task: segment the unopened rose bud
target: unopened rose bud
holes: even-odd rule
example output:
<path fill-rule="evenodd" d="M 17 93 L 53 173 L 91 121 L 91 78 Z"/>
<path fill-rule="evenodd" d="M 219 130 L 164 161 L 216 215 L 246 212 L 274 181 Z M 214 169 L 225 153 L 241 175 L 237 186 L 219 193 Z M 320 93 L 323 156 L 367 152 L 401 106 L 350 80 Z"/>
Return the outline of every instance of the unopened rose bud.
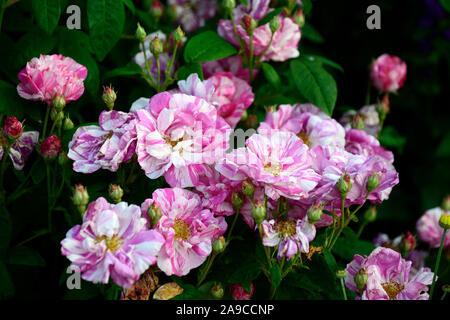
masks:
<path fill-rule="evenodd" d="M 11 139 L 16 139 L 20 137 L 23 131 L 23 127 L 21 122 L 15 117 L 6 117 L 4 121 L 3 129 L 5 136 L 6 136 Z"/>
<path fill-rule="evenodd" d="M 252 216 L 256 224 L 261 224 L 259 223 L 263 222 L 266 217 L 267 213 L 267 210 L 264 204 L 262 203 L 257 203 L 253 206 L 252 207 Z"/>
<path fill-rule="evenodd" d="M 152 226 L 153 227 L 157 224 L 162 215 L 160 207 L 159 207 L 155 204 L 151 204 L 153 205 L 150 205 L 147 211 L 147 216 L 148 216 Z"/>
<path fill-rule="evenodd" d="M 368 278 L 367 274 L 365 270 L 366 269 L 360 269 L 355 275 L 354 280 L 357 287 L 360 292 L 362 292 L 364 289 L 366 285 Z"/>
<path fill-rule="evenodd" d="M 163 8 L 159 0 L 153 0 L 151 5 L 150 10 L 151 15 L 155 18 L 160 18 L 163 14 Z"/>
<path fill-rule="evenodd" d="M 173 34 L 173 39 L 176 44 L 182 41 L 185 35 L 183 31 L 179 25 L 174 31 Z"/>
<path fill-rule="evenodd" d="M 240 285 L 238 284 L 234 284 L 230 285 L 230 293 L 234 300 L 249 300 L 253 294 L 254 292 L 254 287 L 252 283 L 250 283 L 251 288 L 250 293 L 246 292 L 244 288 Z"/>
<path fill-rule="evenodd" d="M 61 140 L 58 136 L 54 135 L 51 135 L 42 141 L 40 145 L 40 152 L 44 159 L 49 160 L 53 159 L 57 156 L 61 149 Z"/>
<path fill-rule="evenodd" d="M 155 37 L 150 43 L 150 49 L 151 53 L 155 56 L 158 56 L 162 54 L 163 52 L 163 45 L 161 41 L 158 37 Z"/>
<path fill-rule="evenodd" d="M 368 210 L 365 211 L 364 216 L 364 220 L 370 223 L 374 222 L 376 219 L 377 211 L 375 206 L 371 206 Z"/>
<path fill-rule="evenodd" d="M 236 6 L 236 1 L 234 0 L 224 0 L 223 3 L 223 7 L 228 10 L 233 10 Z"/>
<path fill-rule="evenodd" d="M 270 29 L 272 33 L 275 33 L 280 27 L 280 20 L 279 16 L 274 16 L 276 17 L 273 17 L 269 24 Z"/>
<path fill-rule="evenodd" d="M 56 95 L 53 99 L 52 104 L 56 111 L 62 111 L 64 108 L 66 104 L 65 97 L 62 95 Z"/>
<path fill-rule="evenodd" d="M 57 123 L 61 124 L 64 119 L 65 116 L 63 111 L 59 111 L 55 108 L 52 108 L 50 114 L 51 120 Z M 59 128 L 59 125 L 58 126 Z"/>
<path fill-rule="evenodd" d="M 345 278 L 347 274 L 346 270 L 338 270 L 336 273 L 336 277 L 340 279 L 344 279 Z"/>
<path fill-rule="evenodd" d="M 214 253 L 220 253 L 224 251 L 225 249 L 225 239 L 223 236 L 219 236 L 218 238 L 214 240 L 212 245 L 212 249 Z"/>
<path fill-rule="evenodd" d="M 114 184 L 110 184 L 109 187 L 109 196 L 114 203 L 118 203 L 122 201 L 122 198 L 124 193 L 120 185 Z"/>
<path fill-rule="evenodd" d="M 64 130 L 66 131 L 70 130 L 74 128 L 74 125 L 71 119 L 67 116 L 64 120 L 63 127 Z"/>
<path fill-rule="evenodd" d="M 242 182 L 242 192 L 243 194 L 251 199 L 253 199 L 254 195 L 255 188 L 253 184 L 250 182 L 246 180 Z"/>
<path fill-rule="evenodd" d="M 365 125 L 364 121 L 360 115 L 358 113 L 354 118 L 352 124 L 352 128 L 356 129 L 363 130 L 365 129 Z"/>
<path fill-rule="evenodd" d="M 314 224 L 315 223 L 321 219 L 323 212 L 321 203 L 317 203 L 312 205 L 311 206 L 307 211 L 308 220 L 309 222 Z"/>
<path fill-rule="evenodd" d="M 383 54 L 375 60 L 371 66 L 371 76 L 372 84 L 381 92 L 395 92 L 404 85 L 406 78 L 407 71 L 407 67 L 406 63 L 402 61 L 399 57 L 386 54 Z"/>
<path fill-rule="evenodd" d="M 241 208 L 244 202 L 244 200 L 241 194 L 240 193 L 235 191 L 235 192 L 232 193 L 231 197 L 231 201 L 234 207 L 238 210 Z"/>
<path fill-rule="evenodd" d="M 379 182 L 378 173 L 376 172 L 374 173 L 368 177 L 366 184 L 366 188 L 368 192 L 370 192 L 374 190 L 379 187 Z"/>
<path fill-rule="evenodd" d="M 303 12 L 302 9 L 300 9 L 296 12 L 295 12 L 293 17 L 295 22 L 296 22 L 300 29 L 301 28 L 305 25 L 305 17 Z"/>
<path fill-rule="evenodd" d="M 416 245 L 416 240 L 414 236 L 409 231 L 402 237 L 401 242 L 401 247 L 403 251 L 408 252 L 413 251 Z"/>
<path fill-rule="evenodd" d="M 211 296 L 215 299 L 222 299 L 224 295 L 224 289 L 222 285 L 221 284 L 217 284 L 212 287 L 210 291 Z"/>
<path fill-rule="evenodd" d="M 336 187 L 338 191 L 340 194 L 341 198 L 345 198 L 346 197 L 348 192 L 350 191 L 352 187 L 352 183 L 351 178 L 349 174 L 346 173 L 341 176 L 336 185 Z"/>
<path fill-rule="evenodd" d="M 85 187 L 81 184 L 76 184 L 73 189 L 72 201 L 75 206 L 76 206 L 80 214 L 82 214 L 85 212 L 87 204 L 89 203 L 89 195 L 86 187 Z"/>
<path fill-rule="evenodd" d="M 142 43 L 145 42 L 146 35 L 146 31 L 138 22 L 136 32 L 136 37 L 138 40 L 138 41 Z"/>
<path fill-rule="evenodd" d="M 441 205 L 441 208 L 446 211 L 450 211 L 450 195 L 447 195 L 444 199 Z"/>
<path fill-rule="evenodd" d="M 449 229 L 450 227 L 450 214 L 443 212 L 441 215 L 439 222 L 439 224 L 442 228 L 447 229 Z"/>
<path fill-rule="evenodd" d="M 240 121 L 246 121 L 248 118 L 248 114 L 247 110 L 244 110 L 241 117 Z"/>
<path fill-rule="evenodd" d="M 106 105 L 109 110 L 111 110 L 114 108 L 114 104 L 117 98 L 116 92 L 115 92 L 113 88 L 109 86 L 105 86 L 104 89 L 102 96 L 102 99 Z"/>
<path fill-rule="evenodd" d="M 242 18 L 242 22 L 241 23 L 243 27 L 246 31 L 248 35 L 252 35 L 254 30 L 257 26 L 257 22 L 249 15 L 246 15 Z"/>

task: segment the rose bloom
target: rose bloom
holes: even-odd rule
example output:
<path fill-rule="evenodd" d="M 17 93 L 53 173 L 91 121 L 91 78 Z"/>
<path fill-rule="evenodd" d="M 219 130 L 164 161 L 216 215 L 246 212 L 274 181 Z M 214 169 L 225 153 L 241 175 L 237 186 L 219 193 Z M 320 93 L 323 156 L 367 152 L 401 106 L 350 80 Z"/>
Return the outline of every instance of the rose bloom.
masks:
<path fill-rule="evenodd" d="M 347 273 L 345 280 L 345 284 L 349 289 L 362 295 L 357 297 L 357 299 L 368 300 L 429 300 L 428 287 L 432 283 L 433 273 L 427 268 L 422 268 L 412 277 L 410 271 L 412 262 L 404 260 L 400 253 L 388 248 L 378 247 L 367 257 L 363 257 L 359 255 L 355 255 L 353 261 L 348 264 L 346 269 Z M 355 282 L 355 274 L 361 270 L 367 274 L 367 281 L 361 294 Z"/>
<path fill-rule="evenodd" d="M 56 55 L 42 55 L 38 58 L 34 58 L 28 63 L 24 69 L 19 72 L 18 77 L 21 83 L 17 87 L 18 94 L 25 99 L 43 101 L 52 106 L 53 100 L 56 96 L 63 96 L 66 103 L 72 101 L 77 100 L 84 92 L 84 81 L 87 76 L 87 68 L 70 58 L 54 54 Z"/>
<path fill-rule="evenodd" d="M 419 239 L 429 244 L 431 248 L 438 248 L 441 242 L 444 230 L 439 224 L 440 216 L 445 212 L 441 207 L 437 207 L 432 209 L 427 210 L 417 222 L 416 224 L 416 228 L 418 232 Z M 450 248 L 450 232 L 447 232 L 446 236 L 444 240 L 444 248 Z"/>
<path fill-rule="evenodd" d="M 217 5 L 216 1 L 206 0 L 168 0 L 168 4 L 174 8 L 175 12 L 175 18 L 177 23 L 181 24 L 182 28 L 185 32 L 191 32 L 195 30 L 200 27 L 205 25 L 206 20 L 210 19 L 214 17 L 217 11 Z"/>
<path fill-rule="evenodd" d="M 212 243 L 215 238 L 225 232 L 227 227 L 226 223 L 223 217 L 219 218 L 215 218 L 213 212 L 202 207 L 202 203 L 200 197 L 196 194 L 188 190 L 177 188 L 157 189 L 152 195 L 152 199 L 146 200 L 146 205 L 153 205 L 159 207 L 161 211 L 161 217 L 154 228 L 165 237 L 165 242 L 159 254 L 157 264 L 160 269 L 169 276 L 173 274 L 179 276 L 183 276 L 189 273 L 191 269 L 196 268 L 201 265 L 212 252 Z"/>
<path fill-rule="evenodd" d="M 22 133 L 18 139 L 13 143 L 9 151 L 8 155 L 12 162 L 15 169 L 18 170 L 23 170 L 26 161 L 34 149 L 38 142 L 39 136 L 39 132 L 35 131 L 27 131 Z M 5 150 L 7 149 L 9 143 L 7 138 L 0 133 L 0 160 L 3 158 Z"/>
<path fill-rule="evenodd" d="M 209 61 L 207 62 L 201 63 L 203 74 L 205 78 L 209 78 L 218 72 L 228 72 L 232 74 L 232 75 L 245 81 L 248 83 L 250 80 L 250 76 L 249 69 L 244 69 L 242 61 L 242 57 L 239 55 L 236 55 L 229 57 L 218 60 Z M 256 77 L 258 70 L 253 70 L 254 77 Z"/>
<path fill-rule="evenodd" d="M 136 126 L 137 140 L 136 152 L 138 156 L 138 161 L 142 168 L 150 179 L 155 179 L 163 175 L 171 187 L 191 187 L 198 184 L 199 176 L 209 169 L 209 165 L 213 164 L 224 155 L 229 146 L 229 137 L 231 129 L 227 123 L 218 115 L 215 107 L 202 98 L 184 94 L 164 92 L 154 96 L 150 99 L 149 104 L 146 108 L 137 110 L 138 122 Z"/>
<path fill-rule="evenodd" d="M 44 139 L 40 145 L 40 151 L 43 157 L 48 159 L 52 159 L 56 157 L 59 153 L 61 149 L 61 140 L 57 135 L 52 135 Z"/>
<path fill-rule="evenodd" d="M 290 219 L 274 221 L 276 220 L 266 220 L 261 223 L 262 233 L 262 241 L 264 246 L 273 247 L 278 246 L 278 251 L 277 258 L 279 261 L 282 257 L 286 257 L 288 261 L 295 255 L 300 252 L 307 253 L 309 252 L 309 242 L 315 238 L 316 232 L 315 226 L 309 222 L 306 216 L 305 219 L 300 219 L 292 220 Z"/>
<path fill-rule="evenodd" d="M 202 82 L 196 73 L 190 75 L 186 80 L 182 80 L 178 82 L 179 90 L 173 90 L 170 92 L 179 92 L 202 98 L 209 102 L 217 108 L 218 115 L 224 119 L 233 129 L 241 118 L 244 111 L 253 103 L 254 97 L 251 86 L 247 84 L 244 80 L 238 78 L 229 73 L 223 72 L 219 72 Z"/>
<path fill-rule="evenodd" d="M 250 283 L 251 289 L 250 293 L 246 292 L 244 288 L 239 284 L 231 284 L 230 287 L 230 293 L 234 300 L 250 300 L 250 299 L 254 292 L 254 287 L 252 283 Z"/>
<path fill-rule="evenodd" d="M 372 136 L 377 137 L 379 133 L 380 129 L 380 121 L 378 112 L 376 109 L 376 105 L 368 105 L 363 107 L 357 111 L 353 110 L 350 110 L 344 113 L 340 120 L 340 122 L 346 130 L 351 129 L 356 117 L 360 117 L 360 118 L 364 125 L 363 131 Z"/>
<path fill-rule="evenodd" d="M 378 140 L 373 136 L 368 134 L 362 130 L 356 129 L 350 129 L 346 131 L 345 138 L 345 149 L 349 152 L 353 154 L 364 155 L 362 156 L 369 157 L 375 155 L 379 156 L 389 163 L 393 163 L 394 159 L 394 156 L 392 152 L 384 149 L 380 144 Z"/>
<path fill-rule="evenodd" d="M 61 241 L 61 253 L 71 261 L 73 266 L 79 267 L 83 279 L 96 283 L 108 283 L 110 277 L 118 285 L 126 289 L 130 288 L 134 282 L 138 280 L 140 275 L 156 262 L 156 257 L 164 242 L 164 238 L 156 230 L 145 230 L 146 221 L 141 215 L 140 207 L 122 202 L 115 205 L 110 204 L 103 198 L 99 198 L 91 204 L 85 214 L 82 225 L 77 225 L 68 231 L 65 239 Z"/>
<path fill-rule="evenodd" d="M 246 148 L 239 148 L 226 155 L 224 159 L 214 168 L 230 180 L 242 181 L 249 178 L 254 185 L 264 187 L 265 193 L 268 197 L 275 200 L 282 196 L 292 199 L 299 199 L 307 197 L 309 192 L 315 187 L 320 179 L 320 176 L 312 169 L 311 164 L 312 160 L 307 146 L 297 137 L 292 132 L 273 131 L 270 137 L 258 134 L 252 135 L 246 142 Z"/>
<path fill-rule="evenodd" d="M 259 56 L 264 55 L 260 61 L 272 60 L 273 61 L 284 61 L 299 56 L 298 46 L 301 36 L 301 32 L 299 27 L 292 18 L 284 17 L 280 17 L 280 27 L 275 33 L 271 44 L 266 52 L 264 53 L 265 49 L 269 45 L 272 34 L 268 23 L 254 29 L 253 34 L 253 39 L 254 55 Z M 251 0 L 247 8 L 244 4 L 238 5 L 233 11 L 233 15 L 235 20 L 238 36 L 246 43 L 246 47 L 250 49 L 250 38 L 246 31 L 241 24 L 243 17 L 249 15 L 258 22 L 260 20 L 273 9 L 269 9 L 269 0 Z M 236 37 L 231 20 L 225 20 L 221 19 L 218 28 L 218 34 L 235 46 L 239 48 L 239 43 Z"/>
<path fill-rule="evenodd" d="M 15 117 L 6 117 L 4 121 L 3 128 L 3 129 L 5 136 L 8 136 L 13 139 L 17 139 L 22 133 L 23 131 L 23 127 L 21 122 Z"/>
<path fill-rule="evenodd" d="M 373 85 L 380 91 L 385 92 L 394 92 L 403 86 L 406 79 L 407 65 L 398 57 L 386 54 L 383 54 L 375 60 L 371 67 L 371 77 Z"/>
<path fill-rule="evenodd" d="M 310 104 L 301 105 L 301 104 L 295 105 L 280 105 L 277 111 L 268 113 L 264 122 L 261 123 L 258 129 L 258 133 L 266 134 L 273 129 L 295 133 L 307 146 L 312 147 L 319 145 L 323 146 L 344 147 L 345 143 L 345 130 L 337 121 L 327 116 L 323 112 L 315 111 L 316 107 Z M 309 113 L 309 110 L 314 111 Z"/>
<path fill-rule="evenodd" d="M 68 157 L 74 161 L 73 166 L 73 170 L 77 172 L 87 173 L 91 173 L 101 168 L 114 172 L 118 170 L 120 164 L 131 159 L 135 151 L 136 141 L 136 122 L 134 113 L 127 113 L 113 110 L 111 111 L 103 111 L 99 117 L 99 126 L 93 125 L 79 127 L 74 134 L 69 145 Z"/>

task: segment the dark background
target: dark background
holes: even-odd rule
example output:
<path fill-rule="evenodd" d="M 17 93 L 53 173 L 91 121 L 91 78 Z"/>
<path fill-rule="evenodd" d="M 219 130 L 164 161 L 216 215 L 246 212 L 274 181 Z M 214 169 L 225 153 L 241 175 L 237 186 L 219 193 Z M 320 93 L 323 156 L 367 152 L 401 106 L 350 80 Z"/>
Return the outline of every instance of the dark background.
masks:
<path fill-rule="evenodd" d="M 438 206 L 444 196 L 450 193 L 450 99 L 449 95 L 450 53 L 450 14 L 442 9 L 438 0 L 392 1 L 360 1 L 312 0 L 313 9 L 306 16 L 307 22 L 319 32 L 324 41 L 314 41 L 303 35 L 299 49 L 301 53 L 317 53 L 339 64 L 344 69 L 343 73 L 334 69 L 327 69 L 338 83 L 338 98 L 333 117 L 339 119 L 342 113 L 349 108 L 359 109 L 364 105 L 370 62 L 383 53 L 397 55 L 408 64 L 407 80 L 397 95 L 391 95 L 391 110 L 384 125 L 392 128 L 391 134 L 381 142 L 396 155 L 394 164 L 400 175 L 400 184 L 394 187 L 389 200 L 378 206 L 378 219 L 366 228 L 363 238 L 370 240 L 379 232 L 387 232 L 392 238 L 409 230 L 415 234 L 415 223 L 425 210 Z M 91 77 L 86 84 L 86 94 L 79 100 L 70 104 L 70 115 L 76 124 L 97 121 L 98 113 L 104 108 L 100 98 L 101 86 L 111 83 L 118 91 L 117 110 L 128 110 L 132 102 L 143 95 L 148 97 L 153 94 L 142 79 L 134 77 L 103 78 L 107 71 L 126 65 L 138 50 L 136 41 L 123 37 L 102 63 L 84 55 L 87 48 L 64 37 L 66 15 L 63 11 L 58 28 L 52 36 L 45 36 L 37 30 L 29 9 L 31 1 L 23 0 L 6 10 L 0 37 L 0 79 L 15 86 L 18 82 L 17 74 L 27 61 L 41 53 L 62 53 L 73 57 L 89 67 Z M 16 298 L 60 298 L 66 294 L 64 269 L 68 266 L 68 260 L 60 254 L 60 243 L 70 225 L 62 214 L 55 215 L 56 232 L 50 236 L 44 236 L 26 244 L 40 253 L 46 263 L 45 267 L 16 266 L 8 269 L 13 278 Z M 12 243 L 16 244 L 30 236 L 30 230 L 38 230 L 46 225 L 46 188 L 33 188 L 11 210 L 13 225 Z M 105 187 L 116 178 L 107 172 L 100 171 L 90 175 L 73 174 L 72 184 L 80 182 L 88 186 L 92 200 L 106 195 Z M 23 107 L 28 128 L 39 128 L 44 109 L 34 103 L 17 99 Z M 134 191 L 123 198 L 132 203 L 140 203 L 154 189 L 165 184 L 161 180 L 149 185 L 143 178 Z M 381 8 L 381 30 L 368 30 L 366 26 L 366 8 L 375 3 Z M 73 218 L 76 214 L 70 201 L 70 185 L 62 193 L 60 206 L 71 212 Z M 134 35 L 137 20 L 127 11 L 124 35 Z M 98 297 L 98 288 L 83 281 L 82 298 Z M 82 31 L 88 32 L 85 1 L 67 1 L 67 4 L 78 4 L 82 10 Z M 209 21 L 207 27 L 217 26 L 217 20 Z M 76 298 L 76 289 L 65 298 Z M 68 134 L 62 140 L 66 144 L 72 135 Z M 152 27 L 147 22 L 146 28 L 150 33 Z M 30 162 L 38 158 L 35 152 Z M 264 81 L 260 75 L 256 83 Z M 10 182 L 15 176 L 10 172 Z M 140 1 L 134 1 L 137 8 Z"/>

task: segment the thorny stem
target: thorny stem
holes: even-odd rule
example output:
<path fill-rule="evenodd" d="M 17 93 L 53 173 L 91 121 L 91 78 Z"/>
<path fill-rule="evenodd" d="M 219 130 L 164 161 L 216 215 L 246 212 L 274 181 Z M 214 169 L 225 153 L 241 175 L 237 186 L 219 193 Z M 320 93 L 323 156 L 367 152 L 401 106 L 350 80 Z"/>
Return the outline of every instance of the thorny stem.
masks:
<path fill-rule="evenodd" d="M 197 287 L 201 285 L 201 284 L 205 279 L 210 269 L 217 254 L 214 252 L 209 256 L 208 261 L 206 267 L 200 273 L 199 278 L 197 283 Z"/>
<path fill-rule="evenodd" d="M 358 230 L 357 235 L 356 233 L 356 237 L 358 240 L 361 235 L 365 227 L 367 226 L 368 222 L 364 220 L 361 224 L 359 229 Z"/>
<path fill-rule="evenodd" d="M 169 85 L 173 82 L 173 79 L 171 77 L 172 70 L 176 56 L 179 43 L 179 41 L 175 43 L 175 45 L 171 60 L 170 60 L 168 68 L 167 68 L 165 73 L 166 75 L 164 83 L 163 82 L 162 87 L 161 91 L 164 91 L 167 87 Z"/>
<path fill-rule="evenodd" d="M 228 245 L 228 244 L 231 240 L 231 236 L 239 215 L 240 209 L 236 209 L 235 217 L 234 218 L 231 226 L 228 233 L 228 237 L 226 238 L 228 238 L 226 242 L 226 245 Z"/>
<path fill-rule="evenodd" d="M 48 206 L 47 211 L 48 225 L 48 229 L 50 233 L 52 229 L 52 219 L 51 214 L 52 210 L 51 209 L 51 198 L 52 194 L 51 185 L 50 179 L 51 179 L 50 167 L 48 163 L 46 163 L 47 183 L 47 202 Z"/>
<path fill-rule="evenodd" d="M 439 267 L 441 257 L 443 249 L 443 246 L 447 230 L 448 230 L 448 228 L 444 228 L 442 237 L 441 241 L 437 258 L 435 267 L 434 272 L 433 280 L 430 293 L 429 300 L 432 300 L 432 297 L 433 295 L 436 282 L 436 279 Z"/>
<path fill-rule="evenodd" d="M 48 122 L 50 111 L 51 107 L 48 105 L 47 107 L 44 123 L 42 135 L 42 138 L 45 138 L 46 137 L 46 133 Z"/>
<path fill-rule="evenodd" d="M 156 55 L 157 74 L 157 84 L 156 86 L 157 92 L 160 92 L 160 85 L 161 87 L 160 79 L 161 81 L 160 66 L 159 55 Z"/>
<path fill-rule="evenodd" d="M 250 84 L 253 80 L 253 51 L 254 47 L 253 40 L 253 32 L 251 32 L 251 33 L 249 36 L 250 45 L 249 62 L 250 81 Z"/>
<path fill-rule="evenodd" d="M 1 162 L 0 171 L 0 191 L 3 191 L 4 189 L 4 173 L 6 169 L 6 163 L 7 165 L 6 159 L 7 159 L 11 148 L 13 143 L 9 143 L 9 144 L 5 151 L 4 150 L 3 158 Z"/>

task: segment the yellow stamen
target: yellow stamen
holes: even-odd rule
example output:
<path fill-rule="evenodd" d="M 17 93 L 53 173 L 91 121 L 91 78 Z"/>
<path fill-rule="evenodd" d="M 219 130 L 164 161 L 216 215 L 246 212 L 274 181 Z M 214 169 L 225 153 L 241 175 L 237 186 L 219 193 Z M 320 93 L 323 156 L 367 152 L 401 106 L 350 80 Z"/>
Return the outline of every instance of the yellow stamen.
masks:
<path fill-rule="evenodd" d="M 104 235 L 100 237 L 97 237 L 96 242 L 97 243 L 99 243 L 104 240 L 107 248 L 108 249 L 113 252 L 120 248 L 123 242 L 124 241 L 115 234 L 112 238 L 108 238 L 108 237 Z"/>
<path fill-rule="evenodd" d="M 404 290 L 404 286 L 394 281 L 390 281 L 386 283 L 381 284 L 383 285 L 382 286 L 385 291 L 391 300 L 395 300 L 398 294 L 403 290 Z"/>
<path fill-rule="evenodd" d="M 179 239 L 186 240 L 190 237 L 190 231 L 188 223 L 181 219 L 175 219 L 175 224 L 174 222 L 173 228 L 175 232 L 175 239 Z"/>
<path fill-rule="evenodd" d="M 277 233 L 283 237 L 287 237 L 294 236 L 296 233 L 296 225 L 295 221 L 291 220 L 288 220 L 284 221 L 279 221 L 275 224 L 274 228 Z"/>
<path fill-rule="evenodd" d="M 309 147 L 311 147 L 311 142 L 310 142 L 307 134 L 306 131 L 303 130 L 301 131 L 297 134 L 297 138 L 298 136 L 303 142 L 303 143 Z"/>

